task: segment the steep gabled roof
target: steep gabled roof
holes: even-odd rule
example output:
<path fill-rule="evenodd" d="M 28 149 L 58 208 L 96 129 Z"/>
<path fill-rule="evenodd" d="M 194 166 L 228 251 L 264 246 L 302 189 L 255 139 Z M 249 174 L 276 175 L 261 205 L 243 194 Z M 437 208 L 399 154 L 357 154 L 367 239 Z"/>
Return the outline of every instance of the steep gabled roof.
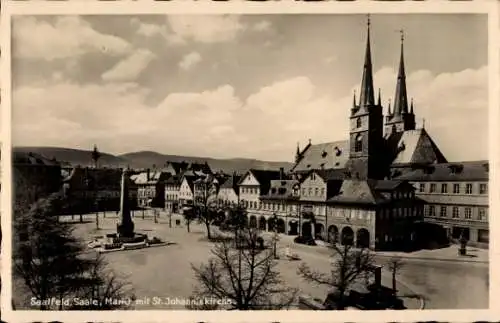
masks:
<path fill-rule="evenodd" d="M 416 130 L 408 130 L 390 137 L 387 139 L 391 150 L 393 151 L 395 155 L 391 165 L 416 164 L 447 163 L 446 159 L 425 129 L 418 129 Z"/>
<path fill-rule="evenodd" d="M 233 175 L 229 177 L 221 184 L 220 188 L 231 188 L 237 192 L 238 192 L 238 184 L 242 177 L 243 176 L 237 175 Z"/>
<path fill-rule="evenodd" d="M 378 181 L 372 180 L 353 180 L 349 179 L 343 181 L 342 185 L 338 194 L 338 195 L 332 197 L 326 202 L 345 204 L 361 204 L 376 205 L 388 202 L 388 200 L 381 194 L 377 191 L 376 186 Z"/>
<path fill-rule="evenodd" d="M 308 171 L 314 169 L 343 169 L 349 157 L 349 140 L 343 140 L 339 141 L 317 144 L 308 146 L 301 154 L 299 161 L 294 166 L 292 170 L 297 172 Z"/>

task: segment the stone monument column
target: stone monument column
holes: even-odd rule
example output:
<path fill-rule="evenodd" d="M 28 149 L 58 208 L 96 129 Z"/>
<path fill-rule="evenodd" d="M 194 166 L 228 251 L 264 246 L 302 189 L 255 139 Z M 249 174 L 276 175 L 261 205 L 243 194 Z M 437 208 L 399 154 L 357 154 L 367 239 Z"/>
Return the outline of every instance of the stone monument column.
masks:
<path fill-rule="evenodd" d="M 117 226 L 117 231 L 120 237 L 134 237 L 134 224 L 131 217 L 130 206 L 130 201 L 128 185 L 129 178 L 128 177 L 128 169 L 124 169 L 122 173 L 121 186 L 120 209 L 120 216 L 121 222 Z"/>

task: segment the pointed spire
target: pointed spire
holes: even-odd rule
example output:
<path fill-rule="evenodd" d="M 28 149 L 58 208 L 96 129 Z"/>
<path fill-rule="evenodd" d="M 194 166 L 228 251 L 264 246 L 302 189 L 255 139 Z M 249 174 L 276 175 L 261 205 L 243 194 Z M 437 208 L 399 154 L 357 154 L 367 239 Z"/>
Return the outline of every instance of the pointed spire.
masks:
<path fill-rule="evenodd" d="M 367 39 L 364 64 L 362 80 L 360 98 L 360 106 L 369 106 L 374 105 L 374 93 L 373 84 L 372 63 L 371 58 L 370 35 L 370 17 L 368 14 L 367 23 Z"/>
<path fill-rule="evenodd" d="M 356 90 L 354 90 L 353 97 L 353 108 L 356 108 Z"/>
<path fill-rule="evenodd" d="M 300 154 L 300 149 L 299 142 L 297 142 L 296 156 L 299 156 Z"/>
<path fill-rule="evenodd" d="M 414 110 L 413 99 L 412 97 L 411 99 L 410 114 L 414 114 Z"/>
<path fill-rule="evenodd" d="M 403 30 L 401 30 L 401 49 L 400 60 L 395 98 L 394 107 L 394 115 L 400 115 L 408 113 L 407 91 L 406 86 L 406 79 L 404 61 L 404 37 Z"/>
<path fill-rule="evenodd" d="M 388 102 L 388 116 L 392 116 L 391 107 L 391 100 L 389 97 Z"/>
<path fill-rule="evenodd" d="M 376 105 L 381 106 L 381 90 L 379 87 L 378 92 L 378 104 Z"/>

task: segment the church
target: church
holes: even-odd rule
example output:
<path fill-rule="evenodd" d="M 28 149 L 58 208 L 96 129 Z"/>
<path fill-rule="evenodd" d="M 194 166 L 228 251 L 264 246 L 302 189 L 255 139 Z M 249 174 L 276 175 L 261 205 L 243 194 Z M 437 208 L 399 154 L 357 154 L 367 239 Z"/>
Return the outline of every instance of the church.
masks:
<path fill-rule="evenodd" d="M 290 226 L 296 228 L 298 219 L 298 230 L 301 235 L 375 249 L 403 249 L 416 248 L 431 244 L 442 244 L 464 237 L 475 245 L 488 247 L 488 223 L 487 219 L 488 199 L 487 191 L 488 177 L 488 161 L 449 163 L 424 127 L 417 128 L 413 100 L 408 101 L 404 56 L 404 38 L 401 36 L 401 52 L 396 87 L 392 106 L 388 105 L 385 117 L 379 90 L 377 99 L 374 92 L 370 35 L 370 22 L 368 18 L 366 46 L 360 93 L 357 97 L 355 92 L 349 113 L 349 140 L 307 145 L 302 149 L 297 148 L 294 165 L 291 171 L 293 180 L 298 181 L 300 186 L 300 197 L 289 201 L 297 206 L 297 212 L 288 216 Z"/>

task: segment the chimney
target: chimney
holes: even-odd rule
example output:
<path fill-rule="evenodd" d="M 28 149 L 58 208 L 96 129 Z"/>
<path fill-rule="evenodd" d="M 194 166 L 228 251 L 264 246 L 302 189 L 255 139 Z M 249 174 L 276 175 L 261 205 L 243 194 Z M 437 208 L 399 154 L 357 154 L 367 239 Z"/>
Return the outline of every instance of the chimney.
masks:
<path fill-rule="evenodd" d="M 279 179 L 282 180 L 284 179 L 284 168 L 282 167 L 280 167 Z"/>
<path fill-rule="evenodd" d="M 150 179 L 150 170 L 148 167 L 147 172 L 147 181 L 151 180 Z"/>

